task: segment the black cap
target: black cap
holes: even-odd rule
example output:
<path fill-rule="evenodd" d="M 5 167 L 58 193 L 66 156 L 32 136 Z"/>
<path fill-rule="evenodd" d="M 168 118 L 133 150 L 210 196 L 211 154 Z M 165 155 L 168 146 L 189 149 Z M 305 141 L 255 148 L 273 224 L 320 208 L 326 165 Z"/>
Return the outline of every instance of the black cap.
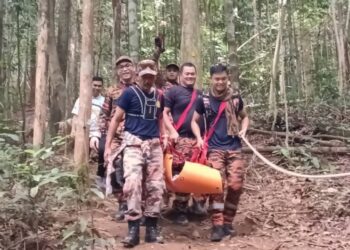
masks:
<path fill-rule="evenodd" d="M 178 65 L 173 63 L 171 63 L 167 65 L 166 68 L 167 69 L 172 68 L 176 68 L 178 72 L 179 70 L 180 69 Z"/>

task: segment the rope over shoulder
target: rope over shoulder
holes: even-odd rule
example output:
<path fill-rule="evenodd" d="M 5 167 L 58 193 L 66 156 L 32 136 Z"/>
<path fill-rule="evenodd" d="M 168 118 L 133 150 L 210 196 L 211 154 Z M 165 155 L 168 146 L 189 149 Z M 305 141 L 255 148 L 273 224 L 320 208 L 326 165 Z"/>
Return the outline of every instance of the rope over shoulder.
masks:
<path fill-rule="evenodd" d="M 245 137 L 241 137 L 241 138 L 246 144 L 254 153 L 256 155 L 266 164 L 270 167 L 277 171 L 281 172 L 285 174 L 297 177 L 303 178 L 322 179 L 331 178 L 348 177 L 350 176 L 350 172 L 335 174 L 315 175 L 306 174 L 302 174 L 287 170 L 283 168 L 278 166 L 267 159 L 256 150 Z"/>

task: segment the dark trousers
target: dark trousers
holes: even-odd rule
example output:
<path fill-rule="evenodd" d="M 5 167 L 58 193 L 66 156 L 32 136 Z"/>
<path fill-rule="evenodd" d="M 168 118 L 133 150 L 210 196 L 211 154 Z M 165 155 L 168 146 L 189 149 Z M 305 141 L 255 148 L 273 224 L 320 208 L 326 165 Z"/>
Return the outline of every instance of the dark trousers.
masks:
<path fill-rule="evenodd" d="M 106 137 L 105 135 L 102 135 L 99 141 L 98 154 L 98 163 L 97 176 L 104 177 L 105 177 L 105 170 L 106 170 L 104 166 L 104 153 L 105 149 Z"/>

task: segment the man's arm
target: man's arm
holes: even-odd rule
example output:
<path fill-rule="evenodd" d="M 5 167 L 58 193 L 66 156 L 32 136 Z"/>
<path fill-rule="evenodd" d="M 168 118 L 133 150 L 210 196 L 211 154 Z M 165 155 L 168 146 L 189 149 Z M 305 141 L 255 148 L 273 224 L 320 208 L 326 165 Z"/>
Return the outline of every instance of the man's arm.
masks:
<path fill-rule="evenodd" d="M 111 118 L 112 104 L 113 101 L 111 96 L 110 93 L 107 93 L 107 95 L 105 98 L 99 117 L 99 135 L 96 136 L 99 137 L 100 137 L 107 134 L 108 125 L 110 121 Z M 109 89 L 108 91 L 110 91 Z"/>
<path fill-rule="evenodd" d="M 201 136 L 201 132 L 200 129 L 199 124 L 198 124 L 201 117 L 200 114 L 196 113 L 198 112 L 196 111 L 195 110 L 191 121 L 191 127 L 192 131 L 195 136 L 197 140 L 197 147 L 202 148 L 204 146 L 204 142 Z"/>
<path fill-rule="evenodd" d="M 111 152 L 111 146 L 113 138 L 120 123 L 122 121 L 125 114 L 125 111 L 121 108 L 118 105 L 116 109 L 116 110 L 109 126 L 107 133 L 105 148 L 105 160 L 108 160 L 108 158 Z"/>
<path fill-rule="evenodd" d="M 239 136 L 244 137 L 245 137 L 247 130 L 249 126 L 249 118 L 247 113 L 245 109 L 243 108 L 238 114 L 242 120 L 241 121 L 241 129 L 239 133 Z"/>
<path fill-rule="evenodd" d="M 169 107 L 165 107 L 163 113 L 163 118 L 165 126 L 165 127 L 169 132 L 170 139 L 175 141 L 176 142 L 179 136 L 178 132 L 176 130 L 173 125 L 171 121 L 170 114 L 171 116 L 171 109 Z"/>

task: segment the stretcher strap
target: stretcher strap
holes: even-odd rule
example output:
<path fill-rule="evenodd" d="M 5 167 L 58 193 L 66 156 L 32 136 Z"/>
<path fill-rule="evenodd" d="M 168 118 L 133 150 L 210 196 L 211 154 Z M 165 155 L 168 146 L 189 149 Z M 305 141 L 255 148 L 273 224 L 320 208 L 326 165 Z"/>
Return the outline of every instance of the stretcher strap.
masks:
<path fill-rule="evenodd" d="M 184 123 L 187 117 L 189 112 L 195 101 L 197 96 L 197 93 L 195 89 L 193 89 L 193 90 L 190 102 L 189 103 L 184 111 L 181 115 L 178 121 L 174 126 L 177 132 Z"/>

